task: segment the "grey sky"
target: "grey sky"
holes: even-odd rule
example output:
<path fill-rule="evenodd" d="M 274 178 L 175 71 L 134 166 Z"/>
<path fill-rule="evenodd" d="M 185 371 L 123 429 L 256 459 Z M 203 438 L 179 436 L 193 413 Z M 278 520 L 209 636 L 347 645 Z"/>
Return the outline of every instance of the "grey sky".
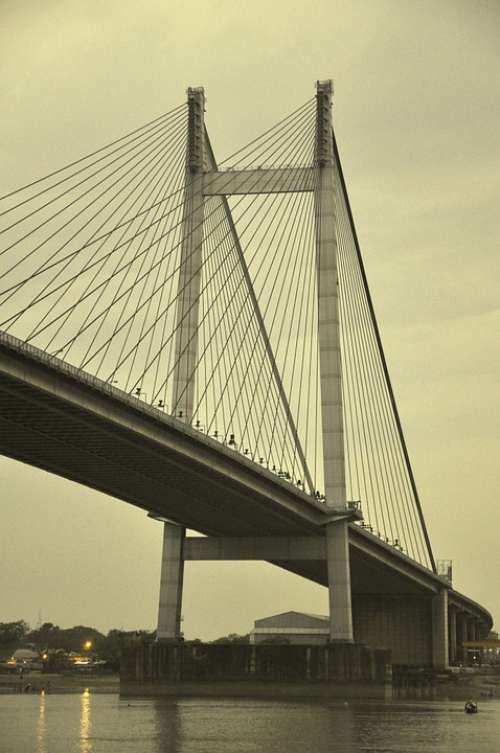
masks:
<path fill-rule="evenodd" d="M 340 152 L 382 335 L 435 554 L 454 561 L 455 585 L 500 616 L 500 595 L 498 591 L 500 514 L 496 497 L 499 479 L 500 183 L 500 4 L 495 0 L 390 0 L 252 1 L 104 0 L 100 2 L 37 0 L 0 0 L 0 63 L 2 75 L 0 134 L 0 194 L 73 160 L 182 102 L 188 85 L 206 86 L 207 123 L 214 148 L 220 160 L 313 95 L 316 78 L 335 78 L 334 116 Z M 2 458 L 0 528 L 0 620 L 44 618 L 65 625 L 84 622 L 103 628 L 153 626 L 156 618 L 161 528 L 138 510 L 94 492 Z M 246 632 L 256 617 L 288 609 L 326 611 L 326 590 L 264 564 L 194 564 L 187 566 L 184 610 L 186 635 L 210 638 L 231 631 Z"/>

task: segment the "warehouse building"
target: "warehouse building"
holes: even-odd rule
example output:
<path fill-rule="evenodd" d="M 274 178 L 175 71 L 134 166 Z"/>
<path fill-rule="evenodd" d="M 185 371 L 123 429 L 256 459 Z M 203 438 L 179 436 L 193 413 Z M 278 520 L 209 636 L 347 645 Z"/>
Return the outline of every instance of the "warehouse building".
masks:
<path fill-rule="evenodd" d="M 310 614 L 293 611 L 287 612 L 255 620 L 254 627 L 250 633 L 250 643 L 279 642 L 295 644 L 320 645 L 327 643 L 329 635 L 329 621 L 327 616 Z"/>

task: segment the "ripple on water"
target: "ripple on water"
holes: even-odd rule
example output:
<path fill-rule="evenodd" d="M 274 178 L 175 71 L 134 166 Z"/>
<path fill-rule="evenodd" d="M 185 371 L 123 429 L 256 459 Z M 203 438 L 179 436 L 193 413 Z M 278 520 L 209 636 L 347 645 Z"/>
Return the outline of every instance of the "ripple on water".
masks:
<path fill-rule="evenodd" d="M 481 701 L 478 715 L 465 715 L 462 702 L 442 701 L 363 703 L 276 701 L 244 699 L 120 700 L 117 695 L 85 693 L 65 695 L 1 695 L 0 700 L 0 753 L 337 753 L 473 753 L 495 753 L 500 735 L 500 700 L 490 699 Z"/>

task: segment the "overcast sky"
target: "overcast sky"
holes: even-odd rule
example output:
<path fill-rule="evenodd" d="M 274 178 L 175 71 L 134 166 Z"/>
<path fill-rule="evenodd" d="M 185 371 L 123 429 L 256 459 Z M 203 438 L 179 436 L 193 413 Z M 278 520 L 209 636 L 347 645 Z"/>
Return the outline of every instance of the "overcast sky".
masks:
<path fill-rule="evenodd" d="M 315 79 L 335 79 L 334 119 L 343 166 L 404 429 L 436 557 L 454 560 L 454 586 L 482 603 L 500 620 L 499 390 L 500 278 L 500 3 L 496 0 L 265 0 L 142 0 L 0 0 L 0 157 L 0 194 L 88 153 L 184 101 L 186 87 L 204 85 L 207 98 L 206 122 L 219 160 L 313 96 Z M 0 459 L 0 620 L 52 621 L 64 626 L 85 622 L 101 629 L 156 626 L 162 527 L 134 507 L 8 459 Z M 213 638 L 229 632 L 248 632 L 255 618 L 290 609 L 326 613 L 326 590 L 263 563 L 188 563 L 185 576 L 184 627 L 187 637 Z"/>

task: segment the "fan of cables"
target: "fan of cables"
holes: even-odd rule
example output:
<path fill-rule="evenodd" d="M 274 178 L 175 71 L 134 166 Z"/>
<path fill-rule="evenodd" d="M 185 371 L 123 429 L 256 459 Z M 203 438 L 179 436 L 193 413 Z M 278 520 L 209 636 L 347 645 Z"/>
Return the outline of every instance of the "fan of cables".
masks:
<path fill-rule="evenodd" d="M 237 171 L 262 169 L 262 180 L 276 168 L 289 168 L 290 181 L 303 168 L 313 172 L 313 191 L 204 197 L 201 260 L 186 279 L 181 273 L 183 247 L 186 242 L 186 204 L 188 129 L 188 107 L 183 104 L 110 144 L 0 199 L 0 257 L 0 329 L 185 421 L 322 501 L 324 480 L 321 414 L 315 186 L 320 174 L 315 160 L 316 107 L 314 98 L 219 164 L 219 176 Z M 337 148 L 335 158 L 340 331 L 347 498 L 362 501 L 365 527 L 424 564 L 432 564 L 432 555 L 399 420 L 354 227 Z M 195 356 L 185 381 L 195 386 L 191 416 L 182 416 L 181 397 L 173 389 L 180 358 L 175 346 L 178 329 L 196 304 L 197 324 L 183 348 L 194 346 Z M 198 295 L 179 316 L 180 302 L 194 274 L 199 277 Z M 214 171 L 217 166 L 206 134 L 206 149 Z"/>

